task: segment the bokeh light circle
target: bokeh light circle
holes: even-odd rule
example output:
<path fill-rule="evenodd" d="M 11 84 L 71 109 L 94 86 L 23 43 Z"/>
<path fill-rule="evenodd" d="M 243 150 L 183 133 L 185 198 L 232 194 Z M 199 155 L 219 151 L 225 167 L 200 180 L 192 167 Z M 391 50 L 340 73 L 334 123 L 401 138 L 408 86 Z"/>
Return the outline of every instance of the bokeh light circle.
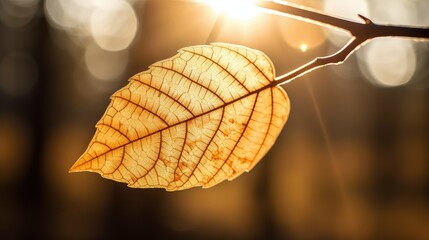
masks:
<path fill-rule="evenodd" d="M 129 57 L 127 51 L 119 51 L 115 52 L 103 51 L 97 48 L 93 47 L 86 49 L 84 58 L 85 60 L 85 64 L 89 73 L 94 77 L 99 80 L 109 81 L 117 79 L 125 70 L 128 63 Z"/>
<path fill-rule="evenodd" d="M 122 1 L 109 1 L 108 4 L 103 5 L 95 9 L 90 19 L 90 28 L 92 36 L 99 47 L 105 50 L 112 51 L 119 51 L 127 48 L 133 40 L 137 32 L 138 22 L 137 17 L 132 7 L 128 2 Z"/>
<path fill-rule="evenodd" d="M 359 63 L 360 68 L 362 69 L 369 81 L 378 86 L 392 87 L 406 84 L 410 81 L 416 69 L 416 56 L 414 50 L 410 41 L 405 39 L 386 38 L 384 39 L 376 39 L 369 43 L 358 56 L 361 56 Z"/>

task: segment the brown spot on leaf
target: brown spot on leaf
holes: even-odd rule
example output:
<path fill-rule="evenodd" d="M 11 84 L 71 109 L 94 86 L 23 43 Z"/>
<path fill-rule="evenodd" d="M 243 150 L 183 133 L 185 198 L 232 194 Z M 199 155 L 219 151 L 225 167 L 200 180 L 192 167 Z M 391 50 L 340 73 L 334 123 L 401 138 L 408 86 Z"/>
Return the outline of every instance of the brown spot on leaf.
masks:
<path fill-rule="evenodd" d="M 179 169 L 187 169 L 189 165 L 188 163 L 184 162 L 179 162 Z"/>

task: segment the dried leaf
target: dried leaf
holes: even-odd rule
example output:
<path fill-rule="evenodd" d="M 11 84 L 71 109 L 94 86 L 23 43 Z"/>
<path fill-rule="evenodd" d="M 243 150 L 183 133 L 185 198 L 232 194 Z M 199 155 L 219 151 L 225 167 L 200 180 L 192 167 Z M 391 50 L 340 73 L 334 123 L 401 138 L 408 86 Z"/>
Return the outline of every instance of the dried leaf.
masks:
<path fill-rule="evenodd" d="M 103 116 L 96 126 L 97 130 L 87 150 L 73 166 L 69 172 L 91 171 L 99 173 L 104 177 L 117 181 L 127 183 L 129 187 L 146 188 L 161 187 L 170 191 L 186 189 L 197 186 L 210 187 L 226 179 L 230 180 L 253 168 L 274 143 L 288 116 L 290 107 L 288 98 L 284 90 L 273 82 L 275 74 L 273 65 L 267 56 L 261 52 L 240 46 L 223 44 L 217 44 L 183 48 L 172 58 L 155 63 L 146 71 L 133 76 L 125 87 L 113 94 L 111 102 Z"/>

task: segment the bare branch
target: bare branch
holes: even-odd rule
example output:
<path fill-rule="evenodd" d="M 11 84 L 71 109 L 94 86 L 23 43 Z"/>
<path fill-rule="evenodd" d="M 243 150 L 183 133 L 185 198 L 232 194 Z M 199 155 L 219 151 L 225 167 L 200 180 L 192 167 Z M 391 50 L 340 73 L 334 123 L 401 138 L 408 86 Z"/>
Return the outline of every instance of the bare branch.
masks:
<path fill-rule="evenodd" d="M 363 43 L 360 39 L 352 38 L 342 49 L 335 53 L 331 55 L 323 57 L 318 57 L 313 60 L 290 72 L 281 76 L 277 77 L 273 83 L 275 85 L 283 84 L 288 83 L 301 76 L 316 69 L 329 65 L 337 65 L 342 63 Z"/>
<path fill-rule="evenodd" d="M 311 71 L 328 65 L 339 64 L 343 62 L 356 50 L 362 45 L 372 39 L 382 37 L 407 37 L 419 40 L 429 40 L 429 28 L 419 28 L 406 26 L 384 25 L 377 24 L 368 18 L 362 15 L 357 15 L 364 21 L 362 23 L 330 16 L 323 13 L 296 6 L 285 2 L 273 1 L 260 1 L 256 5 L 269 13 L 296 18 L 302 20 L 311 22 L 320 25 L 335 28 L 349 32 L 352 38 L 344 47 L 334 54 L 323 57 L 319 57 L 293 71 L 281 76 L 277 77 L 273 84 L 282 84 L 287 83 L 300 76 Z"/>

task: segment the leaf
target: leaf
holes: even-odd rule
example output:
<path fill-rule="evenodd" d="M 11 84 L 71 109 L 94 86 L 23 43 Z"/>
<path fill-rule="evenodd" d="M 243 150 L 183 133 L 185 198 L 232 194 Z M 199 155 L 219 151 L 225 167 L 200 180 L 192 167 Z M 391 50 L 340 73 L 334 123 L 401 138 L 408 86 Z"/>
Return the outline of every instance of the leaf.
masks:
<path fill-rule="evenodd" d="M 129 84 L 112 95 L 111 102 L 103 116 L 96 126 L 96 132 L 86 151 L 72 167 L 69 172 L 89 171 L 98 173 L 106 178 L 125 183 L 130 187 L 145 188 L 164 188 L 170 191 L 186 189 L 197 186 L 210 187 L 226 179 L 231 180 L 245 171 L 251 170 L 273 145 L 289 114 L 290 104 L 287 96 L 283 89 L 274 82 L 274 66 L 266 55 L 259 51 L 240 46 L 216 43 L 208 45 L 183 48 L 172 58 L 155 63 L 148 70 L 135 75 L 129 79 Z"/>

